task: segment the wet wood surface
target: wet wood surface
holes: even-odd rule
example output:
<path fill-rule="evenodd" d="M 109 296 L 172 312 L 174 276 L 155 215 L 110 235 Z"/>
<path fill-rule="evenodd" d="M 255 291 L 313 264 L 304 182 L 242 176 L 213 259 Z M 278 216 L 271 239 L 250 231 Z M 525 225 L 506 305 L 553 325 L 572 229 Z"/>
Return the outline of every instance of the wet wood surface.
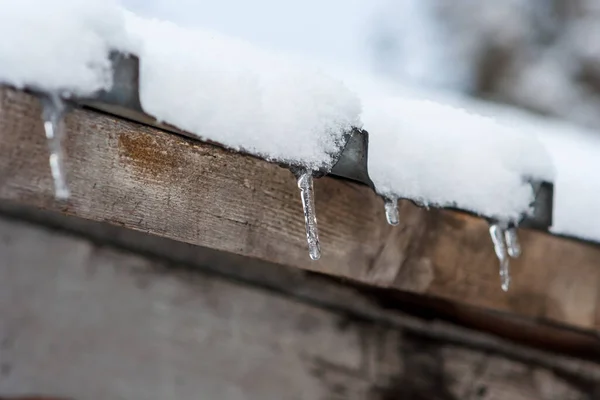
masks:
<path fill-rule="evenodd" d="M 31 95 L 10 89 L 0 89 L 0 199 L 121 226 L 213 249 L 285 265 L 351 279 L 366 284 L 431 295 L 457 302 L 592 330 L 600 329 L 600 247 L 534 231 L 520 231 L 524 256 L 512 263 L 513 284 L 508 294 L 500 290 L 497 263 L 484 221 L 458 212 L 420 209 L 406 202 L 400 205 L 401 224 L 396 227 L 386 225 L 382 200 L 366 187 L 326 177 L 315 182 L 317 213 L 322 243 L 322 259 L 316 262 L 310 260 L 306 247 L 303 216 L 297 186 L 290 172 L 274 164 L 108 115 L 88 110 L 75 110 L 67 116 L 66 166 L 72 197 L 66 204 L 54 200 L 38 100 Z"/>

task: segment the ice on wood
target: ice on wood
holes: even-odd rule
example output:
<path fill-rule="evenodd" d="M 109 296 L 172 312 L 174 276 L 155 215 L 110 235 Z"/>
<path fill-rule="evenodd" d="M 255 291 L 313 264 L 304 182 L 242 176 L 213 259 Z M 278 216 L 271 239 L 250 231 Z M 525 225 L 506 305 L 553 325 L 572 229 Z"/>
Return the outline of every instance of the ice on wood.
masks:
<path fill-rule="evenodd" d="M 506 244 L 508 255 L 513 258 L 518 258 L 521 254 L 521 248 L 518 237 L 517 228 L 514 226 L 508 226 L 504 233 L 504 239 Z"/>
<path fill-rule="evenodd" d="M 505 241 L 505 225 L 500 223 L 494 223 L 490 225 L 489 231 L 494 246 L 494 250 L 499 261 L 499 273 L 501 281 L 501 287 L 504 292 L 508 291 L 510 284 L 510 263 L 507 249 Z"/>
<path fill-rule="evenodd" d="M 42 98 L 42 116 L 44 123 L 44 128 L 47 140 L 49 152 L 49 163 L 54 185 L 54 194 L 56 199 L 61 200 L 65 200 L 69 198 L 70 194 L 66 179 L 66 173 L 64 165 L 64 154 L 62 146 L 62 142 L 64 134 L 64 123 L 63 119 L 66 111 L 64 101 L 56 94 L 50 94 Z"/>
<path fill-rule="evenodd" d="M 59 92 L 63 94 L 88 95 L 98 90 L 110 88 L 112 84 L 112 75 L 109 54 L 110 50 L 125 50 L 133 48 L 125 29 L 125 21 L 120 7 L 113 0 L 0 0 L 0 33 L 3 39 L 0 43 L 0 83 L 7 84 L 20 88 L 30 88 L 46 92 Z"/>
<path fill-rule="evenodd" d="M 290 57 L 284 57 L 256 47 L 246 42 L 201 29 L 185 29 L 168 22 L 141 19 L 133 14 L 127 14 L 127 25 L 130 33 L 142 40 L 140 82 L 141 100 L 144 110 L 161 120 L 197 135 L 237 150 L 242 150 L 265 158 L 303 166 L 312 170 L 332 166 L 332 155 L 339 152 L 345 134 L 353 127 L 360 127 L 360 101 L 342 82 L 303 62 Z"/>
<path fill-rule="evenodd" d="M 307 170 L 303 170 L 298 173 L 297 178 L 298 187 L 300 191 L 305 221 L 306 234 L 310 258 L 314 260 L 320 259 L 321 254 L 317 223 L 315 204 L 313 182 L 313 175 L 312 171 Z"/>
<path fill-rule="evenodd" d="M 491 223 L 489 230 L 496 255 L 499 261 L 499 273 L 501 280 L 501 289 L 507 292 L 511 281 L 510 274 L 510 262 L 509 257 L 514 258 L 518 258 L 521 253 L 521 248 L 518 240 L 517 229 L 515 225 L 511 223 L 495 221 Z"/>
<path fill-rule="evenodd" d="M 394 226 L 399 224 L 398 198 L 394 196 L 384 197 L 384 205 L 387 223 Z"/>

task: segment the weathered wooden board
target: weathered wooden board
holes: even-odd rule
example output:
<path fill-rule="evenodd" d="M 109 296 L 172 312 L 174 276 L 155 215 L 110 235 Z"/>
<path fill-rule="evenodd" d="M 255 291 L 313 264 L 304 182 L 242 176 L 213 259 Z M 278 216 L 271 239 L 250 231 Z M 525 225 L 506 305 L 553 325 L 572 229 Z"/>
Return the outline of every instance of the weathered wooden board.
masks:
<path fill-rule="evenodd" d="M 76 110 L 67 117 L 68 139 L 66 145 L 68 176 L 73 195 L 67 205 L 54 202 L 38 101 L 33 96 L 9 89 L 0 89 L 0 198 L 98 221 L 103 221 L 193 244 L 282 264 L 344 277 L 369 284 L 428 294 L 452 300 L 536 318 L 543 318 L 587 329 L 600 329 L 600 247 L 535 232 L 520 232 L 525 254 L 512 264 L 513 285 L 507 295 L 500 290 L 497 264 L 484 221 L 456 212 L 418 209 L 407 202 L 401 205 L 402 222 L 397 228 L 385 224 L 382 201 L 368 188 L 344 181 L 327 178 L 316 181 L 317 208 L 323 251 L 322 260 L 312 263 L 307 254 L 301 206 L 294 179 L 288 171 L 269 163 L 110 116 L 87 110 Z"/>
<path fill-rule="evenodd" d="M 597 332 L 575 329 L 566 326 L 505 313 L 492 312 L 482 308 L 394 289 L 378 287 L 316 273 L 294 267 L 271 263 L 186 243 L 117 226 L 58 213 L 0 201 L 0 217 L 21 222 L 25 221 L 66 234 L 84 238 L 102 246 L 111 246 L 171 265 L 175 265 L 259 288 L 356 319 L 392 327 L 440 341 L 472 347 L 476 344 L 479 350 L 497 354 L 572 374 L 575 366 L 562 363 L 557 364 L 555 359 L 545 356 L 544 352 L 562 354 L 581 359 L 600 362 L 600 336 Z M 475 333 L 472 329 L 489 333 L 483 336 Z"/>
<path fill-rule="evenodd" d="M 0 219 L 0 349 L 0 398 L 30 394 L 92 400 L 118 399 L 137 400 L 196 399 L 308 399 L 312 400 L 359 399 L 364 400 L 421 399 L 459 400 L 504 399 L 574 400 L 595 398 L 600 387 L 600 366 L 549 354 L 547 359 L 556 359 L 556 365 L 569 364 L 568 370 L 544 366 L 495 353 L 437 340 L 409 331 L 357 320 L 265 291 L 135 255 L 17 222 Z M 521 355 L 526 359 L 529 351 L 524 350 Z"/>

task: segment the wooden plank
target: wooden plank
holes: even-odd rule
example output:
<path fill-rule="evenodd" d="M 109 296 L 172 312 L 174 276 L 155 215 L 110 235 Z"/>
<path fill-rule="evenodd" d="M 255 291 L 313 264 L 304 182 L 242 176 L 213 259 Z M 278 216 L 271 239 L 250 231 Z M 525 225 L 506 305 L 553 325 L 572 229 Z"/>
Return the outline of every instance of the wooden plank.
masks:
<path fill-rule="evenodd" d="M 34 208 L 0 202 L 0 217 L 17 221 L 21 223 L 25 221 L 69 235 L 74 235 L 104 246 L 108 245 L 172 265 L 181 265 L 190 270 L 197 271 L 252 286 L 322 308 L 346 315 L 350 318 L 385 325 L 440 341 L 446 341 L 467 346 L 477 343 L 479 350 L 523 360 L 524 346 L 528 346 L 526 360 L 531 364 L 541 365 L 554 370 L 572 371 L 572 367 L 562 364 L 556 364 L 552 358 L 544 357 L 544 351 L 587 360 L 600 361 L 600 335 L 593 331 L 578 330 L 563 326 L 504 313 L 491 312 L 484 309 L 394 289 L 371 286 L 347 280 L 333 279 L 327 275 L 310 273 L 304 270 L 219 251 L 121 227 Z M 491 333 L 482 341 L 473 330 Z M 544 350 L 534 355 L 532 349 Z"/>
<path fill-rule="evenodd" d="M 534 232 L 520 232 L 525 254 L 512 264 L 513 285 L 507 295 L 500 290 L 497 264 L 484 221 L 458 212 L 420 209 L 404 202 L 399 209 L 403 218 L 399 227 L 390 227 L 385 223 L 382 200 L 367 188 L 344 181 L 327 178 L 316 181 L 317 209 L 323 249 L 323 259 L 313 263 L 307 255 L 303 218 L 295 181 L 288 171 L 270 163 L 89 110 L 76 110 L 67 117 L 68 139 L 66 144 L 68 176 L 74 197 L 65 205 L 53 201 L 39 105 L 34 96 L 3 88 L 0 92 L 0 198 L 93 220 L 107 222 L 193 244 L 276 263 L 348 278 L 368 284 L 401 289 L 530 317 L 546 319 L 586 329 L 600 329 L 600 250 L 597 246 Z"/>
<path fill-rule="evenodd" d="M 107 399 L 152 400 L 204 398 L 211 399 L 357 399 L 378 400 L 412 398 L 455 400 L 507 399 L 514 400 L 528 399 L 555 400 L 593 398 L 600 393 L 600 365 L 548 354 L 544 357 L 555 360 L 554 367 L 540 365 L 528 358 L 532 352 L 526 349 L 519 351 L 520 359 L 485 350 L 436 339 L 411 331 L 359 320 L 257 289 L 86 241 L 20 223 L 0 219 L 0 359 L 0 398 L 34 393 L 76 399 L 103 400 Z M 423 334 L 435 330 L 437 325 L 424 323 Z M 558 366 L 570 364 L 567 370 Z"/>

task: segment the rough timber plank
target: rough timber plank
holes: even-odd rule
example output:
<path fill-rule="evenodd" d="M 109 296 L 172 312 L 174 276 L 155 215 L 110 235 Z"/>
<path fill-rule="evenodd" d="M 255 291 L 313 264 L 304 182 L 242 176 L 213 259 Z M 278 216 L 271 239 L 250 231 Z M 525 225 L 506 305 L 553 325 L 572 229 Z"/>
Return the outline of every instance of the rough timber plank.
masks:
<path fill-rule="evenodd" d="M 323 249 L 323 259 L 312 263 L 307 254 L 302 213 L 296 186 L 290 173 L 276 165 L 93 111 L 76 110 L 67 117 L 68 140 L 66 144 L 68 176 L 73 195 L 67 205 L 54 202 L 38 101 L 31 95 L 8 89 L 0 89 L 0 199 L 14 201 L 97 221 L 103 221 L 185 242 L 277 263 L 349 278 L 373 285 L 393 287 L 535 318 L 543 318 L 587 329 L 600 329 L 600 247 L 534 232 L 521 232 L 524 256 L 512 264 L 513 285 L 507 295 L 500 290 L 495 258 L 484 221 L 456 212 L 420 209 L 408 204 L 401 204 L 402 223 L 397 227 L 386 226 L 381 200 L 367 188 L 340 180 L 326 178 L 316 181 L 317 210 Z"/>
<path fill-rule="evenodd" d="M 534 350 L 522 349 L 516 357 L 476 346 L 490 339 L 470 331 L 461 335 L 467 344 L 460 345 L 425 335 L 435 329 L 436 323 L 420 322 L 424 329 L 397 329 L 320 308 L 253 287 L 238 284 L 191 270 L 14 221 L 0 220 L 0 362 L 0 397 L 36 394 L 86 400 L 124 399 L 131 400 L 204 399 L 255 400 L 284 399 L 329 400 L 388 400 L 392 399 L 489 400 L 570 400 L 597 399 L 600 387 L 600 365 L 545 353 L 543 357 L 551 366 L 529 359 Z"/>

